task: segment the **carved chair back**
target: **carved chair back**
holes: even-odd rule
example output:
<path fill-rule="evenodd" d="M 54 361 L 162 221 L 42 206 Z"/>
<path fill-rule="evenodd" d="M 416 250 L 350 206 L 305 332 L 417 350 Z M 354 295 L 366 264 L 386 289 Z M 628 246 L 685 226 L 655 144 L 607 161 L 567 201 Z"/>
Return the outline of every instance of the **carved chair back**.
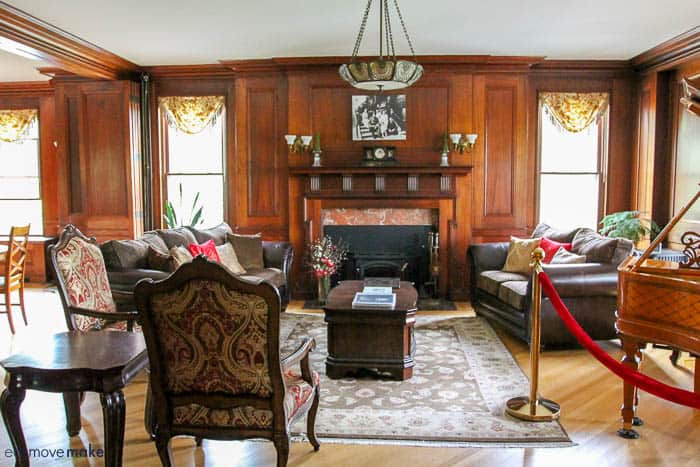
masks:
<path fill-rule="evenodd" d="M 149 354 L 157 431 L 166 438 L 180 434 L 222 439 L 243 439 L 257 436 L 269 438 L 286 430 L 286 419 L 283 405 L 285 391 L 279 353 L 279 330 L 281 301 L 277 289 L 268 283 L 254 285 L 237 279 L 218 264 L 199 256 L 181 267 L 171 276 L 161 281 L 142 280 L 135 288 L 135 299 Z"/>
<path fill-rule="evenodd" d="M 79 313 L 84 310 L 89 312 L 112 313 L 116 312 L 116 306 L 112 296 L 105 265 L 103 257 L 95 239 L 87 237 L 80 232 L 75 226 L 68 224 L 61 234 L 57 243 L 49 247 L 50 262 L 57 284 L 65 315 L 66 323 L 70 330 L 77 330 L 86 331 L 103 328 L 107 320 L 101 318 Z"/>

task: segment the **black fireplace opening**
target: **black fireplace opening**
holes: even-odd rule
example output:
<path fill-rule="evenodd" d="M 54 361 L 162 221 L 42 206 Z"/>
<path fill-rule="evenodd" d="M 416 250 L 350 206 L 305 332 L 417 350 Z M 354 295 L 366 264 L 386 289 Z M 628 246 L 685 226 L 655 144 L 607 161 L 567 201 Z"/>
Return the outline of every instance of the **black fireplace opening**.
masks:
<path fill-rule="evenodd" d="M 349 247 L 348 256 L 334 280 L 358 280 L 367 277 L 399 277 L 403 280 L 413 282 L 422 297 L 428 294 L 426 288 L 430 280 L 430 261 L 429 234 L 437 231 L 433 225 L 341 225 L 326 225 L 323 232 L 335 242 L 342 241 Z"/>

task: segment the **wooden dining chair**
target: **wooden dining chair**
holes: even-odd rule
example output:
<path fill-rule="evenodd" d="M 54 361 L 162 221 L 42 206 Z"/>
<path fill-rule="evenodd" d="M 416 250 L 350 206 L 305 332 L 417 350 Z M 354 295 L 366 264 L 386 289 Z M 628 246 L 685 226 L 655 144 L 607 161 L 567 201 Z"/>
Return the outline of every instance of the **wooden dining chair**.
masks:
<path fill-rule="evenodd" d="M 4 296 L 4 311 L 7 315 L 11 333 L 15 334 L 15 329 L 12 314 L 12 305 L 19 305 L 25 325 L 28 324 L 26 315 L 24 293 L 24 282 L 30 225 L 24 226 L 12 226 L 7 250 L 4 260 L 4 274 L 0 278 L 0 294 Z M 12 303 L 11 296 L 16 290 L 19 295 L 19 303 Z"/>

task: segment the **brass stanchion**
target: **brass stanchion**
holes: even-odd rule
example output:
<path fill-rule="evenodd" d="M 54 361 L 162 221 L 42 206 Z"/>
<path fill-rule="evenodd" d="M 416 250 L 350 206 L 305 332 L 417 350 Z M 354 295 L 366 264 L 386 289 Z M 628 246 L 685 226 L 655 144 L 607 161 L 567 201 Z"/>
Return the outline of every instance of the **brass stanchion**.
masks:
<path fill-rule="evenodd" d="M 543 248 L 536 248 L 532 254 L 532 261 L 530 265 L 533 271 L 532 311 L 530 322 L 531 327 L 530 358 L 531 379 L 529 396 L 523 396 L 510 399 L 506 404 L 506 413 L 519 419 L 530 421 L 550 421 L 560 418 L 560 406 L 555 402 L 542 398 L 538 394 L 538 387 L 541 325 L 540 320 L 542 292 L 538 273 L 542 271 L 541 263 L 545 255 Z"/>

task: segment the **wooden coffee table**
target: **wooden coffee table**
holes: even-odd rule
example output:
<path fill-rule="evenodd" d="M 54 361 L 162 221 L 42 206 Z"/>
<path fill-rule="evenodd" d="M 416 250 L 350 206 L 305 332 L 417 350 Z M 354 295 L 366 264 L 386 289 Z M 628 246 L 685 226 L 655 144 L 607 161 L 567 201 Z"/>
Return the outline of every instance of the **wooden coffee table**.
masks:
<path fill-rule="evenodd" d="M 410 282 L 400 282 L 400 288 L 393 290 L 397 297 L 395 310 L 353 309 L 352 302 L 356 292 L 363 290 L 363 281 L 344 281 L 330 291 L 324 310 L 325 320 L 328 324 L 328 356 L 326 360 L 326 372 L 328 377 L 334 379 L 343 377 L 346 373 L 364 369 L 375 369 L 380 372 L 388 372 L 394 379 L 405 380 L 412 377 L 414 364 L 415 344 L 413 331 L 417 306 L 418 293 Z"/>

